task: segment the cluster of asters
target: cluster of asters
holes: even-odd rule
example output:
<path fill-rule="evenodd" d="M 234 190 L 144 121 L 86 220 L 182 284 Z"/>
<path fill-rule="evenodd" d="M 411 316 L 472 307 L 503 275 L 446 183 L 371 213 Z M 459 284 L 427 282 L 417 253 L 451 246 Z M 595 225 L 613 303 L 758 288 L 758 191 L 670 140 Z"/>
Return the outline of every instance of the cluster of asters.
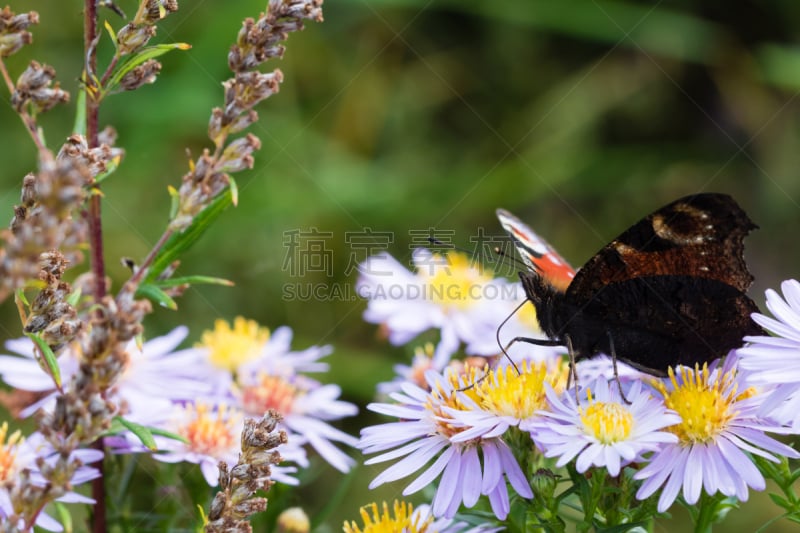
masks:
<path fill-rule="evenodd" d="M 131 433 L 122 433 L 104 438 L 104 443 L 116 453 L 151 453 L 156 460 L 173 463 L 185 461 L 198 464 L 208 484 L 215 487 L 219 480 L 219 461 L 236 465 L 241 449 L 240 437 L 246 419 L 259 419 L 271 409 L 281 415 L 282 421 L 277 427 L 287 432 L 288 442 L 276 448 L 286 463 L 272 467 L 272 480 L 297 486 L 296 469 L 309 467 L 308 449 L 312 448 L 338 471 L 347 472 L 355 462 L 336 445 L 356 446 L 357 439 L 331 426 L 330 421 L 357 414 L 357 406 L 339 399 L 339 386 L 322 384 L 308 375 L 328 370 L 327 364 L 319 360 L 331 352 L 331 348 L 314 346 L 301 351 L 291 351 L 292 331 L 285 326 L 271 332 L 253 321 L 238 317 L 232 324 L 218 319 L 213 330 L 204 332 L 200 343 L 191 348 L 177 349 L 189 334 L 187 328 L 179 327 L 167 334 L 138 344 L 133 340 L 128 348 L 130 362 L 113 390 L 112 398 L 125 420 L 181 436 L 182 440 L 155 435 L 158 451 L 151 452 Z M 52 410 L 57 393 L 52 378 L 44 372 L 34 358 L 34 344 L 26 338 L 7 341 L 6 348 L 15 354 L 0 356 L 0 376 L 5 383 L 17 389 L 17 395 L 36 399 L 18 412 L 21 417 L 29 416 L 40 410 Z M 0 429 L 0 517 L 10 515 L 10 500 L 2 482 L 24 472 L 36 476 L 43 458 L 50 461 L 55 455 L 37 434 L 22 438 L 18 431 L 10 435 L 5 423 Z M 100 475 L 90 464 L 102 459 L 103 454 L 96 450 L 84 450 L 79 458 L 86 466 L 77 470 L 71 484 L 77 485 Z M 66 383 L 77 372 L 78 358 L 68 345 L 59 354 L 58 361 L 62 382 Z M 36 525 L 49 530 L 60 530 L 60 524 L 43 513 Z M 69 492 L 60 501 L 94 503 L 89 499 Z"/>
<path fill-rule="evenodd" d="M 381 325 L 392 344 L 406 344 L 425 330 L 439 330 L 439 344 L 418 351 L 411 366 L 398 366 L 396 380 L 378 386 L 386 400 L 367 407 L 396 420 L 363 429 L 358 447 L 371 456 L 366 465 L 383 465 L 369 487 L 410 477 L 402 495 L 407 496 L 435 483 L 436 489 L 430 504 L 430 520 L 453 518 L 460 509 L 472 507 L 485 496 L 499 524 L 508 517 L 513 498 L 534 498 L 531 483 L 515 457 L 521 436 L 551 469 L 570 465 L 581 474 L 604 468 L 612 478 L 626 473 L 637 485 L 636 499 L 657 498 L 657 511 L 666 512 L 679 497 L 688 504 L 696 504 L 703 492 L 747 500 L 749 489 L 765 490 L 765 479 L 753 460 L 754 455 L 777 463 L 782 457 L 797 458 L 800 454 L 772 436 L 798 433 L 800 420 L 800 283 L 793 280 L 782 283 L 783 297 L 771 289 L 766 293 L 767 306 L 774 318 L 755 313 L 752 319 L 775 336 L 746 337 L 743 347 L 708 366 L 671 368 L 667 378 L 654 378 L 618 363 L 619 387 L 615 381 L 611 360 L 603 355 L 577 363 L 577 390 L 570 382 L 565 350 L 515 344 L 509 357 L 499 357 L 499 345 L 516 336 L 541 337 L 521 287 L 505 294 L 519 294 L 518 300 L 474 297 L 496 293 L 478 288 L 448 292 L 463 298 L 423 297 L 448 293 L 447 287 L 514 285 L 509 281 L 493 278 L 459 253 L 440 255 L 419 249 L 414 253 L 415 273 L 385 253 L 370 258 L 360 266 L 359 290 L 370 297 L 364 319 Z M 522 311 L 510 318 L 494 337 L 501 323 L 520 304 Z M 389 286 L 412 287 L 407 296 Z"/>

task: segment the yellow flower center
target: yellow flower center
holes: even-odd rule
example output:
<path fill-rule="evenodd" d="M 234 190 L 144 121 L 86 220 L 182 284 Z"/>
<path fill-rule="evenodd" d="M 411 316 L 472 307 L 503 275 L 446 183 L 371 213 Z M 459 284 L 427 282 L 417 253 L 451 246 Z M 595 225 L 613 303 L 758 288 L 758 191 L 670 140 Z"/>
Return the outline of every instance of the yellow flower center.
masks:
<path fill-rule="evenodd" d="M 502 416 L 509 416 L 519 419 L 527 418 L 535 414 L 538 410 L 546 408 L 545 383 L 549 383 L 557 392 L 562 392 L 566 388 L 569 372 L 569 366 L 567 362 L 560 359 L 556 362 L 533 362 L 523 361 L 519 368 L 519 374 L 514 367 L 510 366 L 490 371 L 488 377 L 475 386 L 479 404 L 485 409 Z"/>
<path fill-rule="evenodd" d="M 8 436 L 8 423 L 4 421 L 0 427 L 0 482 L 4 482 L 14 477 L 16 472 L 16 462 L 19 445 L 24 441 L 21 435 L 21 431 L 17 430 Z"/>
<path fill-rule="evenodd" d="M 474 385 L 478 378 L 479 371 L 473 367 L 465 368 L 465 373 L 447 372 L 446 376 L 451 386 L 451 392 L 446 392 L 442 386 L 438 385 L 436 390 L 431 391 L 432 398 L 427 401 L 426 409 L 438 418 L 435 421 L 438 433 L 448 438 L 466 429 L 449 423 L 451 415 L 445 411 L 443 407 L 464 411 L 469 409 L 459 398 L 456 391 L 460 391 L 477 402 L 477 398 Z"/>
<path fill-rule="evenodd" d="M 221 405 L 216 411 L 212 411 L 207 404 L 198 403 L 198 404 L 186 406 L 186 421 L 178 428 L 177 433 L 185 438 L 188 442 L 187 447 L 194 452 L 215 457 L 219 457 L 238 443 L 240 436 L 235 430 L 239 417 L 231 414 L 229 410 Z"/>
<path fill-rule="evenodd" d="M 627 439 L 632 429 L 634 420 L 632 415 L 628 409 L 619 403 L 609 403 L 596 401 L 592 398 L 591 389 L 587 393 L 590 404 L 585 408 L 579 410 L 581 422 L 584 426 L 584 432 L 594 437 L 603 444 L 609 444 Z"/>
<path fill-rule="evenodd" d="M 255 384 L 242 387 L 242 402 L 245 412 L 251 415 L 260 417 L 271 408 L 283 415 L 291 414 L 293 404 L 296 398 L 306 392 L 281 377 L 260 373 Z"/>
<path fill-rule="evenodd" d="M 257 358 L 261 354 L 264 344 L 268 341 L 270 334 L 268 329 L 259 326 L 257 322 L 236 316 L 232 330 L 227 321 L 221 319 L 215 320 L 214 331 L 204 331 L 200 345 L 210 350 L 210 361 L 214 366 L 234 372 L 241 364 Z"/>
<path fill-rule="evenodd" d="M 427 283 L 427 296 L 434 302 L 447 308 L 467 309 L 483 296 L 482 287 L 491 280 L 492 276 L 485 273 L 481 267 L 473 265 L 465 254 L 452 252 L 445 256 L 433 254 L 427 263 L 418 267 L 419 274 Z"/>
<path fill-rule="evenodd" d="M 656 380 L 655 385 L 664 397 L 666 406 L 679 414 L 682 422 L 667 429 L 677 435 L 681 444 L 688 445 L 712 441 L 727 428 L 729 422 L 736 414 L 732 407 L 737 400 L 747 395 L 747 391 L 739 396 L 735 386 L 731 386 L 734 376 L 732 371 L 717 376 L 712 380 L 706 363 L 701 370 L 696 366 L 694 370 L 685 367 L 680 369 L 682 379 L 680 385 L 672 368 L 669 369 L 669 376 L 674 389 L 668 392 L 662 382 Z"/>
<path fill-rule="evenodd" d="M 425 533 L 432 520 L 432 516 L 420 523 L 419 519 L 412 518 L 413 508 L 411 504 L 395 500 L 393 504 L 393 514 L 389 512 L 388 504 L 382 501 L 382 512 L 379 513 L 376 502 L 360 508 L 360 514 L 364 524 L 363 528 L 358 526 L 355 521 L 344 523 L 343 532 L 348 533 Z"/>

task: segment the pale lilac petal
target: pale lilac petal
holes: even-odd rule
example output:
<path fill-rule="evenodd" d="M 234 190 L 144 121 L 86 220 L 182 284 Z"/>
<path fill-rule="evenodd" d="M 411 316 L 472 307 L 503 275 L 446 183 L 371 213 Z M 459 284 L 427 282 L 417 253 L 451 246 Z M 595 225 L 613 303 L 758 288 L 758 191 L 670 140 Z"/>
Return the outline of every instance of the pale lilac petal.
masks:
<path fill-rule="evenodd" d="M 465 506 L 469 508 L 475 505 L 480 497 L 481 491 L 481 467 L 476 446 L 467 447 L 462 456 L 463 467 L 461 484 L 463 484 L 463 502 Z"/>

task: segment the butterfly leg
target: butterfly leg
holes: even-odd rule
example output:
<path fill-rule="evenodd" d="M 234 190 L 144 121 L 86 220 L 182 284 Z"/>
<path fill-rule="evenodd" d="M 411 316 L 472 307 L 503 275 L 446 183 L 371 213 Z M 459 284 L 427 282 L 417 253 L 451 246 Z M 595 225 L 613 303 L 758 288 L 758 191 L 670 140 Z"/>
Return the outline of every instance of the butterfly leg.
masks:
<path fill-rule="evenodd" d="M 498 342 L 504 355 L 509 361 L 517 372 L 517 374 L 520 374 L 519 370 L 515 362 L 511 358 L 507 351 L 513 344 L 520 342 L 542 346 L 559 346 L 563 343 L 554 340 L 546 339 L 541 339 L 526 337 L 515 337 L 503 347 L 499 342 L 499 335 L 498 337 Z"/>
<path fill-rule="evenodd" d="M 578 392 L 578 379 L 576 361 L 573 345 L 570 335 L 565 335 L 565 342 L 568 350 L 569 358 L 569 372 L 568 376 L 567 389 L 569 389 L 572 381 L 574 381 L 574 389 L 576 404 L 576 406 L 580 406 Z"/>
<path fill-rule="evenodd" d="M 621 384 L 618 373 L 617 360 L 615 348 L 612 335 L 610 331 L 606 331 L 609 342 L 610 354 L 612 359 L 613 375 L 618 387 L 619 392 L 623 401 L 627 404 L 632 404 L 625 395 L 622 389 Z"/>

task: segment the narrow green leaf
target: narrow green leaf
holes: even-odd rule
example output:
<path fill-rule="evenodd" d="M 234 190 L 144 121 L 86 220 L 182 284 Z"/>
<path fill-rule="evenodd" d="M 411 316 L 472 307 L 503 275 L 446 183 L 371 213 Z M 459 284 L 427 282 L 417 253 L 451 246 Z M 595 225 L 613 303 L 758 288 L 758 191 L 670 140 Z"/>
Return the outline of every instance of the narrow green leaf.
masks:
<path fill-rule="evenodd" d="M 145 282 L 151 283 L 183 253 L 193 245 L 224 210 L 231 205 L 232 201 L 230 190 L 226 190 L 214 199 L 208 206 L 195 216 L 190 226 L 182 232 L 174 234 L 170 237 L 157 255 L 148 271 Z"/>
<path fill-rule="evenodd" d="M 238 186 L 236 182 L 232 176 L 228 176 L 229 180 L 229 185 L 231 194 L 232 204 L 237 207 L 238 204 Z"/>
<path fill-rule="evenodd" d="M 110 176 L 119 168 L 120 158 L 115 158 L 110 160 L 106 164 L 106 170 L 95 177 L 95 185 L 100 183 Z"/>
<path fill-rule="evenodd" d="M 85 136 L 86 130 L 86 91 L 84 86 L 80 86 L 76 103 L 76 108 L 75 119 L 73 127 L 73 132 L 77 134 Z"/>
<path fill-rule="evenodd" d="M 49 372 L 53 379 L 56 386 L 60 389 L 62 385 L 60 371 L 56 356 L 45 340 L 37 334 L 31 333 L 26 333 L 27 336 L 35 343 L 42 353 Z"/>
<path fill-rule="evenodd" d="M 783 508 L 788 510 L 791 509 L 791 505 L 786 499 L 779 495 L 772 493 L 768 494 L 768 495 L 776 505 Z"/>
<path fill-rule="evenodd" d="M 178 307 L 176 302 L 160 288 L 150 283 L 144 283 L 139 285 L 136 292 L 136 297 L 144 297 L 161 306 L 173 310 L 177 310 Z"/>
<path fill-rule="evenodd" d="M 30 304 L 25 295 L 23 289 L 18 289 L 16 292 L 16 296 L 18 300 L 28 307 L 30 306 Z"/>
<path fill-rule="evenodd" d="M 180 435 L 160 428 L 150 427 L 151 434 L 162 436 L 170 439 L 175 440 L 186 443 L 190 442 L 186 438 Z"/>
<path fill-rule="evenodd" d="M 221 278 L 198 275 L 193 275 L 189 276 L 186 276 L 170 278 L 165 280 L 158 280 L 153 282 L 153 285 L 162 288 L 168 288 L 186 284 L 190 285 L 197 284 L 208 284 L 228 286 L 234 286 L 235 282 Z"/>
<path fill-rule="evenodd" d="M 56 510 L 57 520 L 62 524 L 64 533 L 72 533 L 74 530 L 74 526 L 72 521 L 72 517 L 70 512 L 66 505 L 60 502 L 56 501 L 52 503 Z"/>
<path fill-rule="evenodd" d="M 141 425 L 121 417 L 118 416 L 113 419 L 118 422 L 128 430 L 132 432 L 141 442 L 144 446 L 153 451 L 157 451 L 157 445 L 153 437 L 153 432 L 151 428 Z"/>
<path fill-rule="evenodd" d="M 117 69 L 108 81 L 107 85 L 103 89 L 105 94 L 107 94 L 115 89 L 125 75 L 148 60 L 156 58 L 168 52 L 175 50 L 187 50 L 192 47 L 186 43 L 169 43 L 152 46 L 145 48 L 132 56 L 121 65 Z"/>
<path fill-rule="evenodd" d="M 78 303 L 82 294 L 81 288 L 77 288 L 76 290 L 71 293 L 67 296 L 66 301 L 71 306 L 75 307 Z"/>
<path fill-rule="evenodd" d="M 108 21 L 104 21 L 104 26 L 111 39 L 113 44 L 114 44 L 115 50 L 118 49 L 118 42 L 117 38 L 116 33 Z"/>

